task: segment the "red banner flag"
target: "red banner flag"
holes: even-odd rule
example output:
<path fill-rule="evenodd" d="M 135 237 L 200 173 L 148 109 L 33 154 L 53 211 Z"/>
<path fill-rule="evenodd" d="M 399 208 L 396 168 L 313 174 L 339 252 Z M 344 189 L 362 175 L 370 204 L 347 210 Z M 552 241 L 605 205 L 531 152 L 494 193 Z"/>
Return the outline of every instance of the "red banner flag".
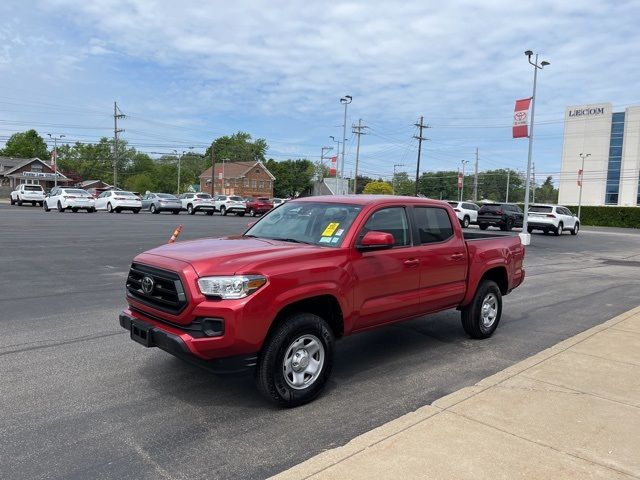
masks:
<path fill-rule="evenodd" d="M 529 136 L 528 129 L 528 112 L 531 100 L 531 98 L 516 100 L 514 112 L 513 131 L 513 138 L 520 138 Z"/>
<path fill-rule="evenodd" d="M 577 184 L 578 186 L 582 186 L 583 178 L 583 171 L 581 168 L 578 172 L 578 177 Z"/>
<path fill-rule="evenodd" d="M 332 158 L 331 156 L 330 171 L 330 176 L 336 176 L 337 170 L 337 156 L 333 156 Z"/>
<path fill-rule="evenodd" d="M 57 171 L 57 154 L 56 150 L 53 150 L 51 154 L 51 166 L 55 174 Z"/>
<path fill-rule="evenodd" d="M 457 185 L 458 189 L 462 188 L 463 186 L 463 176 L 462 172 L 459 172 L 458 175 L 458 181 Z"/>

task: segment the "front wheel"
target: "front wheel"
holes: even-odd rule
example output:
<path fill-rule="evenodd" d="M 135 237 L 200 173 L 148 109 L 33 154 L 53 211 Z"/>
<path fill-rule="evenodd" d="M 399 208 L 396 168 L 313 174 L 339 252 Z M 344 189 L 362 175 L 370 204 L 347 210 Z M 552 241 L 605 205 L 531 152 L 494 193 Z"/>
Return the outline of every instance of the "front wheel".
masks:
<path fill-rule="evenodd" d="M 530 235 L 532 233 L 533 229 L 534 228 L 528 227 L 527 226 L 527 231 Z"/>
<path fill-rule="evenodd" d="M 256 372 L 256 382 L 259 390 L 266 398 L 283 407 L 294 407 L 310 402 L 321 393 L 331 373 L 335 340 L 333 333 L 325 321 L 320 317 L 311 313 L 296 313 L 289 317 L 271 332 L 260 354 Z"/>
<path fill-rule="evenodd" d="M 563 224 L 564 223 L 560 222 L 554 233 L 555 233 L 556 236 L 558 236 L 562 235 L 563 229 Z"/>
<path fill-rule="evenodd" d="M 11 205 L 15 205 L 16 203 L 16 201 L 12 198 L 14 197 L 10 197 L 10 203 Z"/>
<path fill-rule="evenodd" d="M 187 207 L 187 213 L 190 215 L 194 215 L 196 213 L 195 210 L 191 204 L 190 203 Z"/>
<path fill-rule="evenodd" d="M 571 235 L 577 235 L 579 231 L 579 224 L 580 223 L 576 222 L 573 229 L 571 231 Z"/>
<path fill-rule="evenodd" d="M 465 216 L 462 222 L 462 228 L 468 228 L 470 224 L 470 218 L 467 216 Z"/>
<path fill-rule="evenodd" d="M 222 206 L 220 210 L 220 211 L 223 216 L 226 216 L 227 215 L 227 211 L 225 206 Z"/>
<path fill-rule="evenodd" d="M 150 207 L 150 212 L 153 214 L 159 214 L 159 212 L 153 203 Z"/>
<path fill-rule="evenodd" d="M 17 204 L 18 206 L 22 206 L 23 203 L 21 199 L 20 198 L 19 196 L 17 199 Z"/>
<path fill-rule="evenodd" d="M 64 212 L 65 210 L 65 208 L 62 208 L 61 202 L 59 200 L 57 204 L 57 208 L 60 212 Z"/>
<path fill-rule="evenodd" d="M 46 201 L 43 204 L 43 208 L 45 212 L 49 212 L 50 210 L 50 209 Z"/>
<path fill-rule="evenodd" d="M 71 209 L 73 213 L 77 213 L 79 209 L 74 207 L 75 208 L 71 208 Z"/>
<path fill-rule="evenodd" d="M 479 285 L 473 299 L 470 304 L 462 309 L 461 316 L 462 324 L 465 331 L 471 338 L 484 339 L 490 337 L 496 329 L 501 318 L 502 306 L 502 296 L 499 288 L 497 284 L 490 280 L 483 280 Z"/>

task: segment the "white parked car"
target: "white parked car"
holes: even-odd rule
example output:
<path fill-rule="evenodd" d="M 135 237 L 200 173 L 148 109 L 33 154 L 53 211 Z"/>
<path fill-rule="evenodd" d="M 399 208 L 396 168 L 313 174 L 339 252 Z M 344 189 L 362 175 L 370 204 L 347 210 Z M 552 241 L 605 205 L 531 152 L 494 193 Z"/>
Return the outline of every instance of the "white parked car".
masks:
<path fill-rule="evenodd" d="M 10 193 L 10 201 L 11 205 L 16 204 L 20 206 L 25 202 L 30 203 L 34 206 L 37 204 L 42 206 L 45 195 L 42 186 L 29 184 L 20 184 L 15 190 Z"/>
<path fill-rule="evenodd" d="M 56 209 L 62 213 L 67 209 L 71 209 L 72 212 L 78 212 L 81 208 L 90 213 L 95 212 L 95 199 L 86 190 L 74 188 L 60 187 L 54 187 L 45 197 L 43 205 L 44 210 L 48 212 L 52 209 Z"/>
<path fill-rule="evenodd" d="M 274 207 L 274 208 L 286 202 L 286 200 L 285 199 L 277 198 L 273 198 L 270 200 Z"/>
<path fill-rule="evenodd" d="M 113 190 L 108 190 L 99 195 L 95 202 L 95 206 L 96 210 L 105 210 L 111 213 L 115 212 L 119 213 L 124 210 L 129 210 L 136 214 L 139 213 L 142 207 L 141 198 L 132 192 Z"/>
<path fill-rule="evenodd" d="M 557 236 L 561 235 L 563 231 L 568 230 L 573 235 L 577 235 L 580 227 L 580 219 L 575 215 L 566 207 L 557 205 L 541 204 L 534 204 L 529 207 L 528 224 L 527 230 L 530 234 L 533 230 L 541 230 L 546 234 L 552 231 Z"/>
<path fill-rule="evenodd" d="M 182 208 L 186 210 L 188 214 L 193 215 L 198 212 L 202 211 L 209 215 L 213 215 L 216 207 L 212 196 L 206 193 L 184 193 L 178 197 L 180 198 L 182 204 Z"/>
<path fill-rule="evenodd" d="M 448 201 L 448 202 L 454 209 L 462 227 L 467 228 L 471 224 L 476 224 L 480 207 L 472 202 L 468 202 Z"/>
<path fill-rule="evenodd" d="M 219 195 L 214 198 L 214 202 L 216 210 L 221 212 L 220 213 L 225 216 L 229 213 L 234 213 L 239 216 L 244 216 L 246 212 L 246 201 L 242 197 L 238 196 Z"/>

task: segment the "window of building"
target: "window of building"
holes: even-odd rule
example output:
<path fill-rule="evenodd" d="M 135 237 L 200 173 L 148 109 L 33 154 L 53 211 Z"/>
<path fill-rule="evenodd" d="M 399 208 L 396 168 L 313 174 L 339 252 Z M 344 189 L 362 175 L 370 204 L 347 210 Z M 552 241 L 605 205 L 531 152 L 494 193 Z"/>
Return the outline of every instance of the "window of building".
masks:
<path fill-rule="evenodd" d="M 245 178 L 244 181 L 244 187 L 248 187 L 250 186 L 249 181 L 249 179 Z"/>
<path fill-rule="evenodd" d="M 256 179 L 252 179 L 251 182 L 251 187 L 253 188 L 257 188 L 257 181 Z"/>
<path fill-rule="evenodd" d="M 271 181 L 267 180 L 269 181 L 265 181 L 265 187 L 266 189 L 270 189 L 271 187 Z"/>
<path fill-rule="evenodd" d="M 453 228 L 447 212 L 443 208 L 429 207 L 418 207 L 413 209 L 415 219 L 419 232 L 421 244 L 435 243 L 445 241 L 453 236 Z"/>
<path fill-rule="evenodd" d="M 617 205 L 618 201 L 620 184 L 621 162 L 624 131 L 625 112 L 617 112 L 612 114 L 612 123 L 610 139 L 610 144 L 608 164 L 605 197 L 605 204 L 610 205 Z"/>
<path fill-rule="evenodd" d="M 38 163 L 35 163 L 31 165 L 31 172 L 42 172 L 43 170 L 43 169 L 42 165 Z"/>
<path fill-rule="evenodd" d="M 259 187 L 257 188 L 261 189 L 264 189 L 264 181 L 260 180 L 259 183 Z"/>

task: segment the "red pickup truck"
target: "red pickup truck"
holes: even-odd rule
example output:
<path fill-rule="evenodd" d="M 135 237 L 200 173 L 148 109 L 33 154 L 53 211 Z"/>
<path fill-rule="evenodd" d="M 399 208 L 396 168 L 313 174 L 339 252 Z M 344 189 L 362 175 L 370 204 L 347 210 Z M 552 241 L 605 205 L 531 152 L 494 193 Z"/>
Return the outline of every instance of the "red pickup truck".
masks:
<path fill-rule="evenodd" d="M 409 197 L 377 196 L 329 196 L 294 199 L 269 212 L 240 236 L 206 239 L 168 244 L 138 255 L 133 262 L 126 282 L 128 308 L 119 317 L 120 326 L 130 331 L 131 338 L 147 347 L 156 347 L 215 372 L 253 368 L 259 390 L 268 398 L 283 406 L 296 406 L 312 400 L 322 391 L 332 368 L 336 338 L 446 309 L 460 309 L 463 329 L 473 338 L 491 337 L 502 315 L 502 297 L 521 284 L 525 275 L 523 265 L 524 249 L 518 236 L 464 235 L 453 209 L 445 202 Z"/>

